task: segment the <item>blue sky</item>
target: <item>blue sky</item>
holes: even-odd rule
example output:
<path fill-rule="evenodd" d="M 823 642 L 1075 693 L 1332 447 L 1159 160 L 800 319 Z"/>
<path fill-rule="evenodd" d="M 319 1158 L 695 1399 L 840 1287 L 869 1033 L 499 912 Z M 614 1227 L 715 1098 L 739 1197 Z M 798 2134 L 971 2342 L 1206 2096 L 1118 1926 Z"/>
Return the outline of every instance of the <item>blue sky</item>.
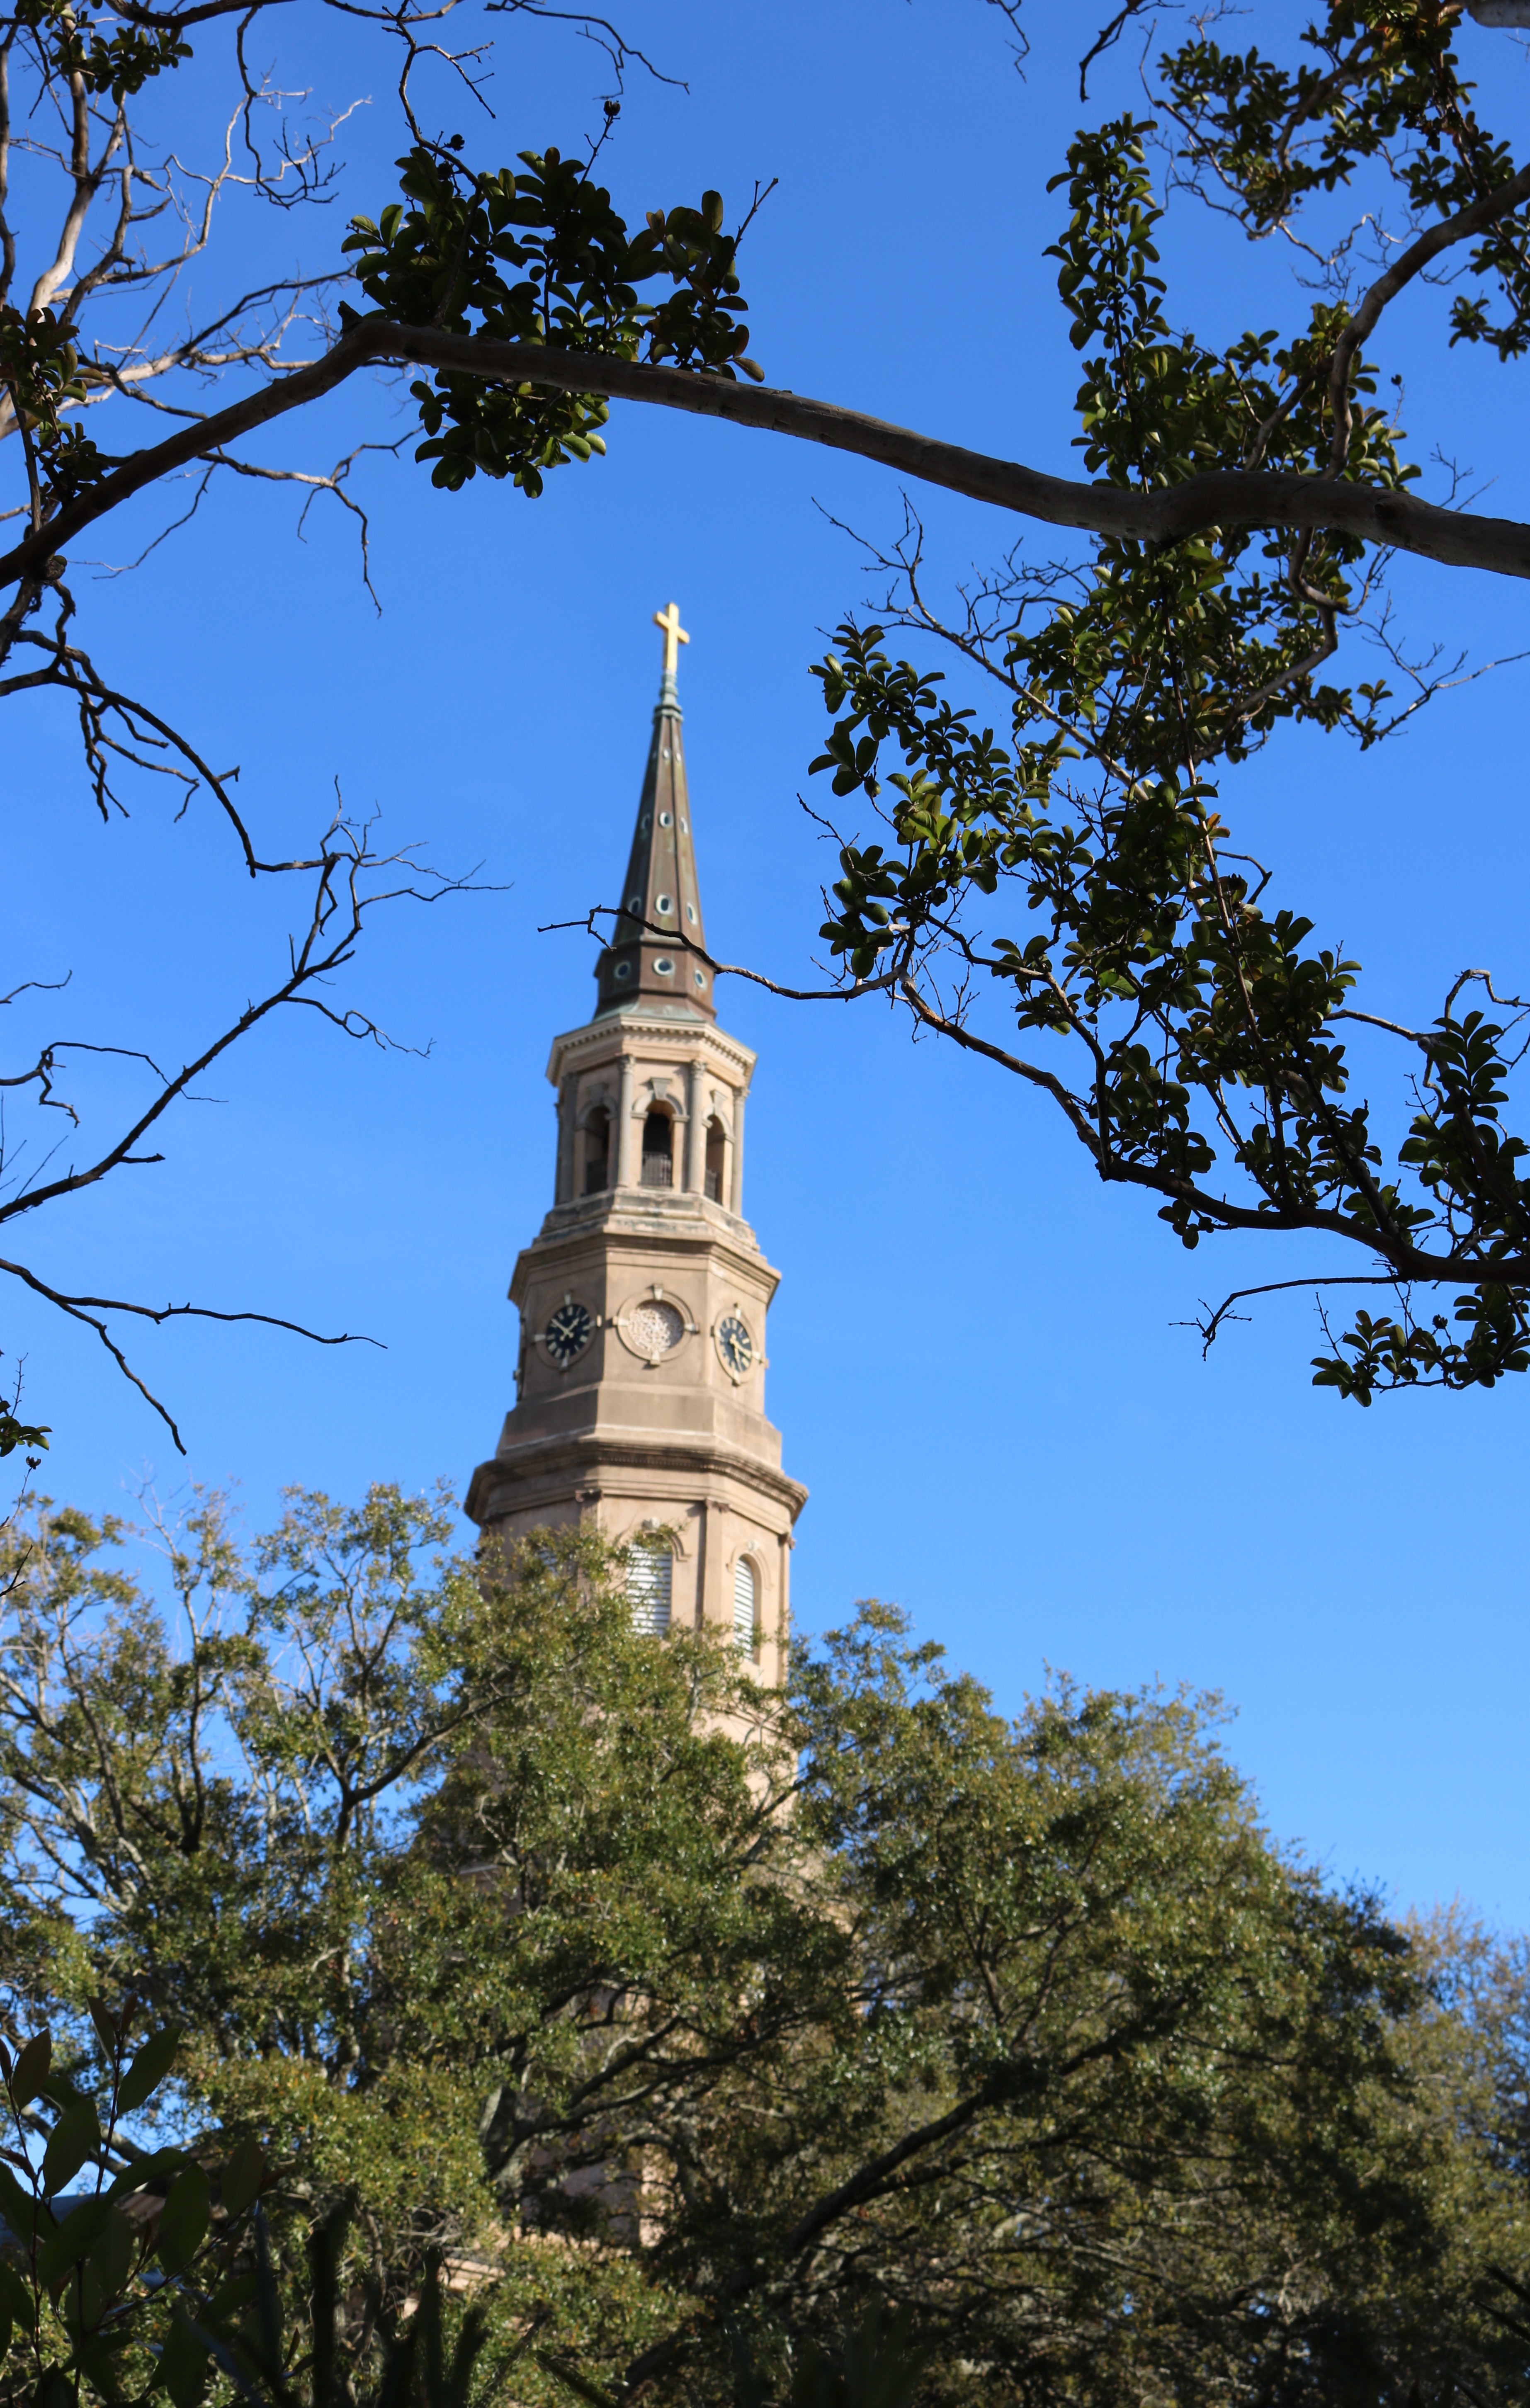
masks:
<path fill-rule="evenodd" d="M 88 1338 L 8 1293 L 3 1344 L 26 1359 L 27 1408 L 57 1427 L 51 1493 L 121 1510 L 137 1482 L 237 1481 L 257 1526 L 287 1482 L 352 1492 L 372 1478 L 465 1485 L 513 1395 L 509 1269 L 548 1204 L 554 1141 L 548 1042 L 592 1008 L 591 946 L 539 928 L 610 898 L 630 833 L 659 662 L 651 611 L 674 595 L 693 637 L 681 675 L 708 933 L 723 955 L 795 981 L 809 968 L 829 853 L 796 801 L 822 727 L 807 666 L 866 583 L 836 519 L 886 538 L 902 508 L 884 472 L 776 439 L 617 409 L 605 464 L 558 472 L 535 507 L 502 486 L 441 496 L 408 461 L 363 463 L 381 618 L 360 585 L 352 525 L 320 506 L 297 542 L 289 495 L 231 480 L 131 578 L 75 576 L 95 657 L 240 771 L 242 806 L 273 850 L 315 829 L 334 797 L 497 890 L 379 922 L 342 989 L 424 1057 L 350 1045 L 299 1013 L 237 1054 L 172 1130 L 168 1163 L 61 1208 L 27 1236 L 40 1271 L 76 1288 L 265 1309 L 384 1342 L 322 1352 L 265 1331 L 135 1332 L 132 1351 L 187 1430 L 189 1465 Z M 1310 1258 L 1225 1245 L 1185 1255 L 1140 1200 L 1102 1191 L 1056 1121 L 990 1068 L 910 1039 L 880 1007 L 796 1007 L 735 984 L 723 1018 L 758 1051 L 745 1207 L 784 1283 L 771 1321 L 769 1399 L 790 1469 L 811 1487 L 794 1569 L 799 1620 L 822 1627 L 866 1593 L 894 1598 L 1012 1706 L 1054 1666 L 1092 1682 L 1220 1688 L 1239 1715 L 1230 1740 L 1279 1830 L 1408 1905 L 1460 1895 L 1495 1919 L 1525 1920 L 1525 1392 L 1345 1407 L 1310 1388 L 1311 1304 L 1274 1299 L 1202 1360 L 1187 1317 L 1242 1278 L 1294 1276 Z M 755 351 L 771 380 L 1045 466 L 1066 469 L 1076 366 L 1044 259 L 1063 202 L 1044 190 L 1076 122 L 1076 9 L 1031 0 L 1027 77 L 1014 74 L 998 12 L 973 0 L 785 0 L 766 12 L 652 2 L 625 22 L 689 92 L 635 77 L 605 170 L 629 210 L 780 178 L 747 250 Z M 1444 695 L 1395 743 L 1372 753 L 1286 738 L 1223 789 L 1225 812 L 1278 870 L 1278 890 L 1365 962 L 1373 1009 L 1428 1018 L 1455 969 L 1479 961 L 1524 988 L 1524 664 Z M 93 817 L 64 715 L 39 702 L 7 722 L 8 979 L 74 977 L 67 994 L 12 1004 L 7 1036 L 101 1035 L 177 1057 L 267 977 L 296 897 L 242 882 L 226 832 L 204 799 L 182 819 L 140 785 L 128 822 Z M 345 19 L 281 17 L 267 28 L 283 83 L 312 85 L 315 108 L 371 96 L 345 128 L 343 198 L 328 226 L 233 215 L 230 242 L 252 266 L 334 252 L 344 210 L 380 206 L 397 142 L 385 55 L 355 49 Z M 1517 372 L 1437 349 L 1440 297 L 1421 294 L 1405 314 L 1406 423 L 1495 483 L 1487 508 L 1525 510 Z M 466 100 L 440 104 L 481 157 L 565 141 L 593 125 L 609 74 L 588 44 L 504 22 L 487 122 Z M 1290 259 L 1175 208 L 1165 241 L 1172 308 L 1211 337 L 1291 318 Z M 1530 646 L 1523 588 L 1404 566 L 1397 593 L 1413 627 L 1479 660 Z M 253 456 L 307 467 L 408 425 L 380 380 L 265 438 Z M 974 505 L 922 495 L 940 572 L 992 559 L 1015 533 Z M 121 1066 L 82 1060 L 70 1092 L 107 1125 L 131 1088 Z M 1518 46 L 1470 27 L 1462 38 L 1523 119 Z M 161 496 L 105 540 L 128 559 L 176 510 Z M 1130 105 L 1137 56 L 1116 52 L 1093 106 Z M 212 110 L 227 66 L 210 36 L 194 70 Z"/>

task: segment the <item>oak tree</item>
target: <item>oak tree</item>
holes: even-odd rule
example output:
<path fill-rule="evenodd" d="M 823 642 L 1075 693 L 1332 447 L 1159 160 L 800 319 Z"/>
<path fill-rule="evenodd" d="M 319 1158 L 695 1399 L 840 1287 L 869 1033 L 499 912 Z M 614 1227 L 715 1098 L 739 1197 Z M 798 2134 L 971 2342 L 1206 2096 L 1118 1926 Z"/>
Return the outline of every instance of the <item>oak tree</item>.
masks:
<path fill-rule="evenodd" d="M 806 2352 L 831 2355 L 875 2301 L 925 2358 L 921 2395 L 933 2401 L 1513 2401 L 1525 2381 L 1524 1962 L 1468 1931 L 1411 1934 L 1275 1842 L 1194 1699 L 1055 1688 L 1010 1720 L 880 1606 L 796 1661 L 788 1695 L 765 1695 L 725 1641 L 635 1631 L 622 1562 L 589 1533 L 543 1534 L 494 1570 L 450 1558 L 442 1508 L 379 1488 L 354 1509 L 294 1492 L 280 1526 L 250 1548 L 211 1498 L 184 1529 L 161 1529 L 158 1580 L 124 1528 L 47 1508 L 12 1554 L 0 1656 L 1 1974 L 14 2038 L 50 2028 L 75 2095 L 111 2109 L 112 2037 L 137 2019 L 180 2031 L 165 2115 L 136 2137 L 219 2167 L 258 2149 L 262 2201 L 296 2329 L 309 2235 L 346 2212 L 339 2351 L 365 2392 L 379 2335 L 401 2329 L 433 2259 L 479 2312 L 484 2346 L 515 2356 L 514 2398 L 691 2399 L 783 2398 Z"/>

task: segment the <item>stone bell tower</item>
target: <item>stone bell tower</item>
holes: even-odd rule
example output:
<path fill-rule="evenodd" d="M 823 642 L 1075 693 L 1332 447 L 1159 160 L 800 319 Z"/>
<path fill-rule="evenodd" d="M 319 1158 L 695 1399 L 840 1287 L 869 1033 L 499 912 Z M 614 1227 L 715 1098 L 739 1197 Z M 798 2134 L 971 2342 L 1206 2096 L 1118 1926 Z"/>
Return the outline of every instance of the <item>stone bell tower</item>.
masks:
<path fill-rule="evenodd" d="M 551 1210 L 517 1263 L 508 1294 L 522 1315 L 517 1395 L 493 1457 L 474 1471 L 465 1509 L 489 1537 L 592 1516 L 611 1539 L 629 1543 L 662 1526 L 675 1536 L 635 1557 L 634 1607 L 652 1629 L 709 1624 L 732 1629 L 771 1683 L 785 1670 L 792 1529 L 808 1492 L 780 1469 L 781 1439 L 764 1412 L 766 1312 L 779 1281 L 743 1216 L 743 1122 L 755 1055 L 717 1025 L 710 971 L 694 949 L 705 944 L 676 681 L 679 644 L 688 641 L 674 603 L 654 617 L 665 634 L 665 666 L 620 914 L 598 965 L 594 1018 L 554 1040 L 547 1074 L 557 1094 L 556 1174 Z"/>

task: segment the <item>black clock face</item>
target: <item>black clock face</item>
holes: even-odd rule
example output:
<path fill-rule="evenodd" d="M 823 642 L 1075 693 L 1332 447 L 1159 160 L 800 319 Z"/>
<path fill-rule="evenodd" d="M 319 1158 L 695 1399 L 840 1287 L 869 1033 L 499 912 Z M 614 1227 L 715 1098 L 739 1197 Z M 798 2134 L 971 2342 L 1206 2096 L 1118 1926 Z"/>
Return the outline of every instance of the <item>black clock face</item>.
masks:
<path fill-rule="evenodd" d="M 736 1314 L 729 1314 L 719 1326 L 717 1335 L 719 1350 L 725 1367 L 735 1379 L 741 1379 L 752 1365 L 754 1354 L 753 1341 L 746 1324 Z"/>
<path fill-rule="evenodd" d="M 543 1341 L 550 1359 L 560 1368 L 571 1363 L 586 1347 L 593 1333 L 593 1322 L 590 1312 L 584 1305 L 566 1299 L 551 1316 L 543 1335 Z"/>

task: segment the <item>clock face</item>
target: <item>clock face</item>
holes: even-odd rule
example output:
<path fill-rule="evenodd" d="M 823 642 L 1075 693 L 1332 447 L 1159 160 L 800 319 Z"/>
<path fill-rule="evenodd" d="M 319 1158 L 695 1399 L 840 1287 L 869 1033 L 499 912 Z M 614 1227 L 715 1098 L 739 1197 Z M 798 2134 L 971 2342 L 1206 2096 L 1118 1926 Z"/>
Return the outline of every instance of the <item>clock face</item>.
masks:
<path fill-rule="evenodd" d="M 551 1314 L 543 1334 L 543 1342 L 549 1357 L 558 1368 L 565 1367 L 583 1352 L 589 1342 L 593 1327 L 593 1316 L 584 1305 L 566 1298 Z"/>
<path fill-rule="evenodd" d="M 717 1340 L 719 1352 L 724 1366 L 735 1380 L 741 1380 L 751 1367 L 754 1359 L 753 1340 L 746 1325 L 736 1313 L 730 1313 L 718 1325 Z"/>

